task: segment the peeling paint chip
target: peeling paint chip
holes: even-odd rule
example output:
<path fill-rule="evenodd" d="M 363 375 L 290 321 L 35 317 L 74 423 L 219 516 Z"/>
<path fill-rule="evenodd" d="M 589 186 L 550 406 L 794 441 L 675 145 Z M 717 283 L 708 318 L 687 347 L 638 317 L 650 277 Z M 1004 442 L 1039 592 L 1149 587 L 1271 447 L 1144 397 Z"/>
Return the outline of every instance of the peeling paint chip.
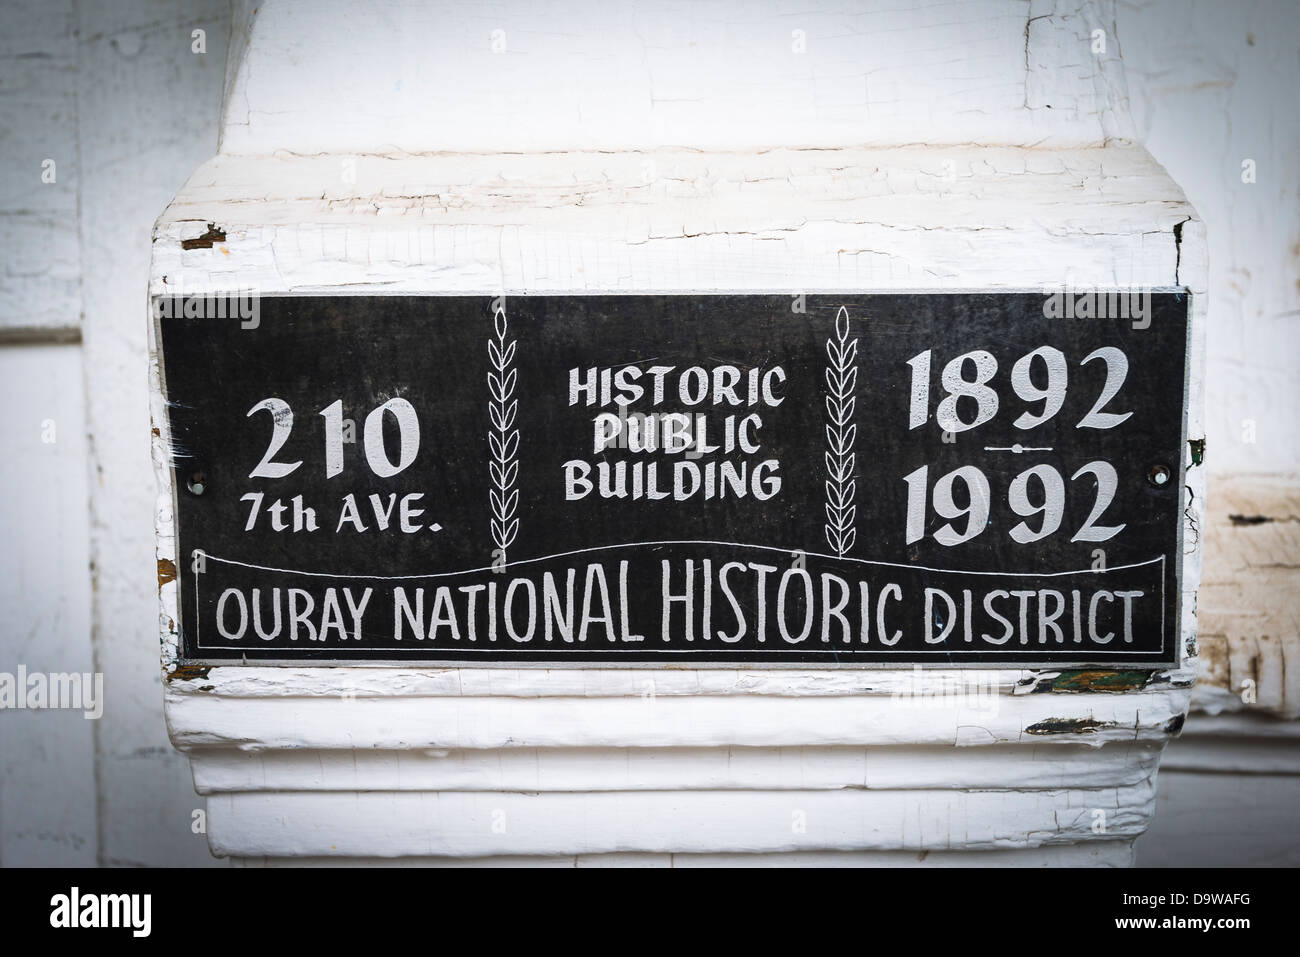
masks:
<path fill-rule="evenodd" d="M 215 226 L 215 224 L 209 223 L 206 232 L 198 237 L 181 241 L 181 250 L 210 249 L 216 243 L 226 241 L 226 233 Z"/>
<path fill-rule="evenodd" d="M 1103 728 L 1111 726 L 1114 722 L 1100 721 L 1089 718 L 1057 719 L 1053 718 L 1044 720 L 1026 728 L 1027 733 L 1037 735 L 1064 734 L 1094 733 Z"/>
<path fill-rule="evenodd" d="M 1060 692 L 1088 692 L 1121 693 L 1140 690 L 1150 682 L 1157 672 L 1146 670 L 1132 671 L 1079 670 L 1061 673 L 1052 683 L 1050 690 Z"/>
<path fill-rule="evenodd" d="M 177 667 L 166 676 L 166 681 L 169 683 L 176 680 L 183 681 L 187 681 L 206 678 L 212 668 L 204 666 L 182 665 Z"/>
<path fill-rule="evenodd" d="M 158 584 L 160 588 L 176 579 L 177 575 L 175 564 L 170 559 L 158 559 L 157 564 Z"/>
<path fill-rule="evenodd" d="M 1263 515 L 1252 515 L 1232 514 L 1228 517 L 1233 526 L 1247 526 L 1265 524 L 1275 521 L 1273 518 Z"/>

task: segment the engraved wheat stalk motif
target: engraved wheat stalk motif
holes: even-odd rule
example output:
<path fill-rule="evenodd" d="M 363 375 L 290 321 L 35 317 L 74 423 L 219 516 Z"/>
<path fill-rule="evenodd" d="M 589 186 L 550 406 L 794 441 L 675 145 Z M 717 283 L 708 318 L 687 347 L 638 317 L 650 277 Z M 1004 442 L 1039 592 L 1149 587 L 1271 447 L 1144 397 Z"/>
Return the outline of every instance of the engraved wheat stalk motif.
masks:
<path fill-rule="evenodd" d="M 836 337 L 827 341 L 828 366 L 825 373 L 828 392 L 826 398 L 827 423 L 826 428 L 827 449 L 825 459 L 828 477 L 825 485 L 827 522 L 825 529 L 827 541 L 838 557 L 842 557 L 850 551 L 856 539 L 855 519 L 856 515 L 855 497 L 856 483 L 854 479 L 856 426 L 852 422 L 856 401 L 854 396 L 857 376 L 857 338 L 849 339 L 849 320 L 846 308 L 841 306 L 835 321 Z"/>
<path fill-rule="evenodd" d="M 487 375 L 490 397 L 488 412 L 492 428 L 488 436 L 491 458 L 489 462 L 491 481 L 490 497 L 492 510 L 491 528 L 493 540 L 500 552 L 498 558 L 504 563 L 506 550 L 517 537 L 519 519 L 515 516 L 520 492 L 515 486 L 518 475 L 517 455 L 520 431 L 514 427 L 518 410 L 518 401 L 514 396 L 517 380 L 517 370 L 511 368 L 518 341 L 506 339 L 508 325 L 504 308 L 499 306 L 494 315 L 495 338 L 488 339 L 488 350 L 491 368 Z"/>

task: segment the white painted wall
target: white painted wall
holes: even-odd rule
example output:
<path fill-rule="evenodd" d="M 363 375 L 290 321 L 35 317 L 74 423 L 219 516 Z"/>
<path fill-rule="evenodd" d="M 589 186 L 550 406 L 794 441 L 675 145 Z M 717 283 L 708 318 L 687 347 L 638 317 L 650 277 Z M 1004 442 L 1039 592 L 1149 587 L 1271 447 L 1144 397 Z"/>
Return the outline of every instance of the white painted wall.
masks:
<path fill-rule="evenodd" d="M 0 347 L 0 444 L 7 464 L 0 471 L 0 543 L 4 542 L 0 581 L 0 608 L 6 609 L 0 639 L 0 670 L 13 675 L 21 663 L 32 672 L 92 673 L 96 670 L 90 636 L 90 581 L 88 551 L 85 408 L 80 348 L 66 344 L 31 344 Z M 0 864 L 7 866 L 54 864 L 86 866 L 96 863 L 98 822 L 94 781 L 96 723 L 76 711 L 6 711 L 0 714 Z"/>
<path fill-rule="evenodd" d="M 99 668 L 105 673 L 116 714 L 106 717 L 98 732 L 96 773 L 100 807 L 100 860 L 106 864 L 203 862 L 201 840 L 190 831 L 191 809 L 196 807 L 184 765 L 169 749 L 155 704 L 161 693 L 160 673 L 151 664 L 158 648 L 142 623 L 152 620 L 157 574 L 148 524 L 153 518 L 154 497 L 141 463 L 148 455 L 147 377 L 143 357 L 147 336 L 141 320 L 151 217 L 179 186 L 178 172 L 213 150 L 213 113 L 218 109 L 228 28 L 223 0 L 184 4 L 133 2 L 79 5 L 79 146 L 83 170 L 80 227 L 87 409 L 92 485 L 90 511 L 94 596 L 93 636 Z M 191 36 L 193 28 L 207 29 L 207 53 L 193 54 Z"/>
<path fill-rule="evenodd" d="M 80 270 L 77 206 L 80 179 L 77 159 L 77 68 L 76 15 L 73 3 L 28 0 L 4 4 L 4 27 L 0 35 L 0 165 L 0 212 L 6 231 L 4 260 L 0 267 L 0 330 L 12 338 L 23 330 L 48 330 L 44 338 L 72 339 L 81 319 Z"/>
<path fill-rule="evenodd" d="M 1183 738 L 1170 744 L 1162 769 L 1155 825 L 1138 843 L 1138 865 L 1294 865 L 1300 854 L 1300 670 L 1300 538 L 1293 534 L 1300 469 L 1300 377 L 1295 373 L 1300 343 L 1300 120 L 1288 93 L 1300 87 L 1300 8 L 1287 0 L 1248 0 L 1229 4 L 1196 0 L 1185 3 L 1122 3 L 1118 18 L 1137 135 L 1183 187 L 1206 222 L 1210 257 L 1210 322 L 1207 333 L 1207 458 L 1211 512 L 1201 613 L 1204 677 L 1194 699 L 1201 709 L 1191 713 Z M 1272 518 L 1267 524 L 1238 527 L 1226 519 L 1231 514 Z M 1224 709 L 1266 712 L 1262 718 L 1210 718 Z M 1255 160 L 1255 183 L 1241 181 L 1245 160 Z M 1254 703 L 1243 702 L 1246 679 L 1254 683 Z"/>
<path fill-rule="evenodd" d="M 99 727 L 68 714 L 0 714 L 0 862 L 200 863 L 209 860 L 204 840 L 189 830 L 195 798 L 188 769 L 164 736 L 157 662 L 153 479 L 148 460 L 144 299 L 149 225 L 190 173 L 215 151 L 228 13 L 221 1 L 85 3 L 7 1 L 0 16 L 0 221 L 6 237 L 0 283 L 0 329 L 65 346 L 18 346 L 0 337 L 0 375 L 19 397 L 5 421 L 3 451 L 30 447 L 40 465 L 21 472 L 14 454 L 0 459 L 0 483 L 31 495 L 22 514 L 6 506 L 2 578 L 37 583 L 4 596 L 13 614 L 0 634 L 0 670 L 29 653 L 36 633 L 52 668 L 82 667 L 90 656 L 109 674 L 110 705 Z M 1283 1 L 1230 3 L 1118 3 L 1115 14 L 1136 134 L 1182 186 L 1206 223 L 1210 248 L 1208 397 L 1209 467 L 1225 471 L 1298 469 L 1296 348 L 1297 118 L 1285 92 L 1297 86 L 1295 5 Z M 412 25 L 389 15 L 397 41 L 412 47 L 391 90 L 364 105 L 382 127 L 424 96 L 439 112 L 412 143 L 430 148 L 489 147 L 520 130 L 540 141 L 561 131 L 539 127 L 529 99 L 542 50 L 556 51 L 544 68 L 584 106 L 570 130 L 650 145 L 698 140 L 722 143 L 738 126 L 714 122 L 690 93 L 710 75 L 707 43 L 737 45 L 751 53 L 749 80 L 767 85 L 772 135 L 793 142 L 839 138 L 866 114 L 872 138 L 906 141 L 931 118 L 933 68 L 917 84 L 903 81 L 908 62 L 933 67 L 953 59 L 1024 57 L 984 21 L 957 25 L 968 46 L 935 61 L 902 27 L 963 17 L 950 8 L 780 19 L 781 44 L 759 28 L 755 14 L 726 29 L 693 6 L 657 6 L 655 16 L 620 17 L 610 4 L 583 13 L 612 37 L 640 38 L 639 55 L 570 47 L 550 17 L 535 13 L 503 25 L 476 5 L 447 5 L 444 43 L 464 42 L 489 58 L 491 30 L 505 28 L 508 56 L 494 56 L 504 86 L 480 89 L 499 122 L 467 127 L 470 86 L 441 84 L 446 51 L 414 44 Z M 338 139 L 357 127 L 333 122 L 351 95 L 350 71 L 298 56 L 292 81 L 328 90 L 329 115 L 296 119 L 286 131 L 335 150 L 373 148 L 372 141 Z M 1103 124 L 1079 127 L 1045 115 L 1017 115 L 1016 94 L 1027 104 L 1026 88 L 978 90 L 968 83 L 938 98 L 940 109 L 954 113 L 998 102 L 1012 109 L 1006 136 L 1093 137 Z M 302 39 L 340 47 L 334 62 L 362 69 L 351 35 L 317 13 Z M 226 130 L 224 149 L 246 148 L 284 121 L 267 108 Z M 906 274 L 893 245 L 855 255 L 876 278 Z M 620 102 L 617 84 L 582 84 L 583 58 L 614 71 L 638 97 Z M 1161 798 L 1195 809 L 1197 791 L 1175 791 L 1174 743 L 1160 778 Z M 860 55 L 867 67 L 835 74 L 816 53 L 825 46 Z M 970 115 L 927 130 L 918 140 L 956 142 L 969 138 Z M 60 443 L 53 448 L 30 446 L 47 408 L 60 420 Z M 1100 102 L 1079 69 L 1066 86 L 1077 111 Z M 889 22 L 898 42 L 855 47 L 860 32 Z M 805 29 L 811 52 L 800 59 L 784 55 L 794 29 Z M 61 595 L 59 618 L 32 599 L 41 589 Z M 58 185 L 39 185 L 40 160 L 58 161 Z M 190 54 L 190 30 L 207 28 L 208 54 Z M 1258 182 L 1239 182 L 1244 157 L 1258 161 Z M 1167 846 L 1186 847 L 1195 825 L 1170 833 Z M 1004 17 L 1026 21 L 1030 4 L 1007 3 Z M 1241 442 L 1243 418 L 1256 420 L 1257 442 Z M 85 442 L 77 442 L 77 401 L 84 400 Z M 1035 60 L 1035 92 L 1053 74 Z M 1295 835 L 1283 804 L 1277 835 Z M 733 101 L 724 115 L 755 120 Z"/>
<path fill-rule="evenodd" d="M 361 291 L 489 294 L 495 291 L 1036 288 L 1077 285 L 1189 286 L 1193 292 L 1189 436 L 1199 439 L 1205 247 L 1201 225 L 1179 189 L 1140 147 L 1122 140 L 1127 100 L 1116 56 L 1090 52 L 1091 29 L 1110 19 L 1106 3 L 1075 8 L 986 2 L 926 7 L 899 37 L 899 15 L 809 14 L 808 51 L 790 50 L 791 24 L 778 5 L 725 2 L 686 8 L 652 3 L 560 7 L 523 53 L 473 44 L 473 22 L 431 20 L 418 5 L 391 2 L 358 19 L 340 2 L 306 8 L 272 0 L 249 9 L 249 48 L 234 70 L 220 154 L 197 171 L 155 226 L 152 291 Z M 165 704 L 173 741 L 189 755 L 208 799 L 213 850 L 241 858 L 384 857 L 482 859 L 501 855 L 734 854 L 993 852 L 1060 862 L 1062 845 L 1104 847 L 1093 863 L 1125 863 L 1152 813 L 1157 755 L 1187 708 L 1190 667 L 1124 693 L 1057 693 L 1022 671 L 998 672 L 999 691 L 981 714 L 970 700 L 927 708 L 894 697 L 914 676 L 904 672 L 480 670 L 216 667 L 174 676 Z M 170 450 L 161 390 L 154 396 L 160 561 L 174 560 Z M 724 103 L 729 122 L 693 130 L 709 150 L 683 149 L 653 129 L 657 120 L 688 130 L 701 105 L 665 95 L 681 86 L 703 103 Z M 800 109 L 768 101 L 771 82 L 808 85 L 793 61 L 845 98 Z M 889 83 L 925 95 L 928 109 L 872 106 L 869 58 L 882 54 Z M 1189 471 L 1187 599 L 1198 578 L 1203 469 Z M 318 70 L 342 41 L 317 19 L 347 23 L 346 46 L 370 68 L 344 83 Z M 176 585 L 160 593 L 165 662 L 174 661 Z M 587 50 L 653 61 L 650 71 L 600 72 Z M 542 21 L 531 4 L 505 3 L 496 15 L 528 32 Z M 420 61 L 391 57 L 395 21 L 406 46 L 432 52 Z M 439 85 L 451 76 L 486 106 L 472 108 Z M 208 248 L 183 248 L 217 222 L 226 237 Z M 915 684 L 935 693 L 955 676 L 927 671 Z M 684 33 L 642 37 L 681 17 Z M 645 750 L 657 771 L 629 774 Z M 986 90 L 978 116 L 963 93 Z M 1190 643 L 1195 623 L 1187 600 L 1183 635 Z M 1056 746 L 1073 747 L 1072 762 L 1053 757 Z M 424 152 L 447 141 L 460 152 Z"/>
<path fill-rule="evenodd" d="M 622 149 L 684 146 L 701 149 L 979 143 L 1071 147 L 1127 136 L 1122 70 L 1117 56 L 1097 58 L 1077 39 L 1113 26 L 1112 4 L 1014 0 L 924 4 L 872 2 L 843 5 L 713 0 L 642 0 L 636 3 L 575 0 L 555 4 L 449 2 L 429 4 L 384 0 L 361 7 L 339 0 L 302 4 L 240 1 L 263 40 L 244 56 L 232 79 L 224 119 L 221 152 L 245 154 L 290 146 L 303 153 Z M 343 61 L 370 64 L 363 72 L 338 68 Z M 264 43 L 269 35 L 286 38 L 286 45 Z"/>
<path fill-rule="evenodd" d="M 103 4 L 53 0 L 7 0 L 0 8 L 0 229 L 4 234 L 0 294 L 0 386 L 5 397 L 0 465 L 3 529 L 0 570 L 6 613 L 0 631 L 0 670 L 12 672 L 19 663 L 49 671 L 97 671 L 105 674 L 105 712 L 98 722 L 70 712 L 0 712 L 0 863 L 208 864 L 204 837 L 190 832 L 191 810 L 203 804 L 194 794 L 188 764 L 169 747 L 162 719 L 155 618 L 157 578 L 152 539 L 153 489 L 149 452 L 145 311 L 150 223 L 196 165 L 214 151 L 230 18 L 227 3 L 136 0 Z M 41 444 L 41 423 L 49 417 L 57 422 L 57 444 Z M 191 53 L 192 29 L 207 29 L 207 54 Z M 41 162 L 55 159 L 56 182 L 41 183 Z"/>
<path fill-rule="evenodd" d="M 1300 377 L 1295 372 L 1300 353 L 1300 195 L 1300 119 L 1289 95 L 1300 86 L 1300 54 L 1296 51 L 1300 12 L 1293 0 L 1189 0 L 1185 2 L 1125 2 L 1118 6 L 1118 21 L 1137 135 L 1180 185 L 1207 224 L 1210 259 L 1210 322 L 1207 332 L 1207 463 L 1217 474 L 1300 472 Z M 1249 159 L 1256 163 L 1256 182 L 1242 183 L 1242 163 Z"/>

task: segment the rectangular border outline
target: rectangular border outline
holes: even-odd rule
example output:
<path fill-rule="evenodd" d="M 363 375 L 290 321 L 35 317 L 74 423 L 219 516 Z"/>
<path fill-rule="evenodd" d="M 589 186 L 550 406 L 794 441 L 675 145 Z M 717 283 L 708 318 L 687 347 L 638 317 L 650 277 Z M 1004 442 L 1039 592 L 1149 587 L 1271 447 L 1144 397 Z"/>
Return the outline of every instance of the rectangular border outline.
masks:
<path fill-rule="evenodd" d="M 775 645 L 771 648 L 755 649 L 747 649 L 736 654 L 760 654 L 771 655 L 774 660 L 779 659 L 779 652 L 803 654 L 847 654 L 869 652 L 873 654 L 880 653 L 878 648 L 867 649 L 851 643 L 847 652 L 842 644 L 836 648 L 803 648 L 802 642 L 798 645 Z M 1166 639 L 1166 613 L 1167 597 L 1166 572 L 1167 556 L 1162 554 L 1156 558 L 1124 567 L 1119 570 L 1144 567 L 1158 562 L 1160 566 L 1160 611 L 1161 653 L 1165 651 Z M 552 647 L 544 645 L 540 648 L 528 648 L 525 653 L 532 654 L 552 653 L 556 655 L 556 661 L 567 657 L 575 659 L 575 663 L 584 665 L 595 664 L 595 660 L 577 658 L 582 652 L 575 650 L 563 650 L 566 645 Z M 485 641 L 481 643 L 473 642 L 463 645 L 451 646 L 458 652 L 489 651 L 513 647 L 504 641 Z M 660 645 L 656 645 L 653 654 L 688 654 L 694 652 L 711 652 L 720 646 L 702 640 L 698 647 L 678 648 L 664 648 Z M 199 624 L 200 619 L 196 617 L 195 649 L 200 650 L 214 650 L 232 647 L 228 645 L 203 645 Z M 610 654 L 624 653 L 647 652 L 645 646 L 638 648 L 606 648 L 600 652 L 593 651 L 587 653 L 603 657 Z M 928 654 L 951 654 L 954 652 L 937 649 L 931 650 L 922 649 L 899 652 L 900 655 Z M 428 647 L 428 644 L 386 648 L 383 650 L 393 652 L 418 651 Z M 1104 654 L 1113 655 L 1144 655 L 1152 652 L 1141 650 L 1109 650 Z M 349 646 L 333 646 L 333 651 L 370 651 L 375 649 Z M 997 651 L 965 651 L 956 653 L 967 654 L 979 653 L 987 657 L 991 657 L 1008 653 Z M 199 605 L 199 585 L 201 574 L 197 573 L 193 575 L 195 582 L 195 606 Z M 646 665 L 655 665 L 654 661 L 628 662 L 625 666 Z M 950 569 L 947 574 L 959 575 L 982 574 Z M 382 663 L 405 661 L 405 657 L 378 659 Z M 1033 573 L 991 573 L 1027 577 L 1035 577 Z M 341 576 L 350 581 L 362 581 L 376 576 L 359 576 L 352 578 Z M 716 660 L 702 663 L 715 665 L 723 663 Z M 1002 660 L 1004 664 L 1014 664 L 1018 662 Z M 545 662 L 533 661 L 530 664 L 542 664 Z M 261 664 L 261 659 L 250 659 Z M 836 666 L 849 663 L 835 662 Z M 290 660 L 317 660 L 312 658 Z M 805 664 L 816 664 L 812 662 L 801 662 Z M 221 659 L 238 661 L 242 659 Z M 786 549 L 778 549 L 784 551 L 794 551 Z M 223 559 L 212 559 L 219 562 Z M 1085 574 L 1081 571 L 1074 574 Z M 422 576 L 416 576 L 417 580 Z"/>
<path fill-rule="evenodd" d="M 1180 517 L 1176 534 L 1177 563 L 1174 598 L 1174 626 L 1178 632 L 1170 649 L 1167 620 L 1166 555 L 1162 553 L 1161 659 L 1172 653 L 1174 659 L 1109 662 L 1098 659 L 1028 661 L 944 662 L 939 670 L 1068 670 L 1085 669 L 1114 670 L 1119 663 L 1131 668 L 1168 669 L 1182 667 L 1183 659 L 1180 649 L 1183 603 L 1185 516 L 1190 503 L 1187 499 L 1188 438 L 1192 331 L 1192 292 L 1188 286 L 1137 286 L 1152 294 L 1170 294 L 1185 300 L 1181 431 L 1179 451 Z M 176 589 L 176 665 L 218 667 L 427 667 L 437 669 L 471 668 L 682 669 L 682 662 L 575 661 L 565 666 L 554 660 L 532 661 L 380 658 L 349 661 L 311 657 L 281 659 L 240 657 L 200 658 L 185 655 L 183 593 Z M 464 298 L 528 298 L 669 296 L 674 297 L 734 296 L 790 296 L 791 290 L 757 288 L 741 290 L 712 289 L 705 291 L 661 290 L 554 290 L 543 293 L 513 292 L 506 290 L 466 291 L 305 290 L 271 293 L 261 299 L 369 297 Z M 891 288 L 886 290 L 808 289 L 799 291 L 805 296 L 963 295 L 1120 293 L 1132 290 L 1094 286 L 1076 288 L 1061 286 L 986 288 Z M 792 662 L 739 660 L 695 662 L 692 667 L 698 670 L 772 669 L 776 670 L 894 670 L 928 663 L 908 660 L 893 662 Z M 160 318 L 153 305 L 161 298 L 226 298 L 257 291 L 250 289 L 215 290 L 148 295 L 163 406 L 167 413 L 167 442 L 171 442 L 170 403 Z M 167 468 L 171 477 L 172 533 L 179 584 L 180 564 L 179 491 L 171 461 Z"/>

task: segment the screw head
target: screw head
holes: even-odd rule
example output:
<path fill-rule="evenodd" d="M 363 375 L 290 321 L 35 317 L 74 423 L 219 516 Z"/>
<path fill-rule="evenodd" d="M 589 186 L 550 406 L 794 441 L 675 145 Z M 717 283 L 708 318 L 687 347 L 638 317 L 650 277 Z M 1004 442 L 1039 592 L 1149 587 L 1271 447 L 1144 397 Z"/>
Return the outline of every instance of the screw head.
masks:
<path fill-rule="evenodd" d="M 186 480 L 186 488 L 192 495 L 199 496 L 204 494 L 206 483 L 206 477 L 203 471 L 197 470 L 189 475 Z"/>
<path fill-rule="evenodd" d="M 1172 470 L 1167 466 L 1163 464 L 1155 464 L 1150 467 L 1147 478 L 1150 483 L 1156 487 L 1162 487 L 1167 485 L 1172 479 Z"/>

